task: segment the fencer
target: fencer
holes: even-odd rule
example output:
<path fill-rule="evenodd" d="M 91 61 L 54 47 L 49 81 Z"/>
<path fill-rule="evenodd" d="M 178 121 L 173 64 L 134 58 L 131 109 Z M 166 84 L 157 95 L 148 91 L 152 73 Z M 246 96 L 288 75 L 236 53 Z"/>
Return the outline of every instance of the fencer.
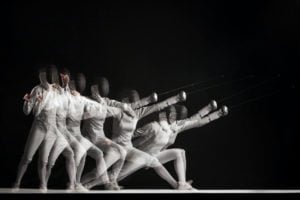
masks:
<path fill-rule="evenodd" d="M 68 84 L 69 82 L 69 76 L 62 73 L 60 76 L 62 84 L 60 86 L 58 79 L 60 78 L 57 78 L 55 86 L 56 90 L 56 100 L 58 104 L 56 111 L 56 123 L 58 131 L 57 132 L 57 138 L 51 151 L 49 156 L 49 160 L 47 168 L 46 179 L 47 183 L 51 174 L 51 171 L 58 157 L 62 154 L 66 159 L 66 164 L 67 170 L 69 177 L 69 182 L 66 190 L 79 190 L 83 189 L 80 186 L 76 187 L 76 170 L 79 165 L 81 161 L 85 159 L 86 151 L 84 148 L 71 133 L 67 130 L 66 124 L 66 120 L 68 113 L 69 102 L 67 96 L 67 92 L 70 92 Z M 58 77 L 58 73 L 56 69 L 56 77 Z"/>
<path fill-rule="evenodd" d="M 114 107 L 122 109 L 125 113 L 127 111 L 126 107 L 130 106 L 133 108 L 138 108 L 148 104 L 153 103 L 157 101 L 157 94 L 155 93 L 138 101 L 128 104 L 114 100 L 108 98 L 109 90 L 109 85 L 108 80 L 104 77 L 98 77 L 94 83 L 91 87 L 91 98 L 92 98 L 103 105 L 109 110 L 105 111 L 105 109 L 99 117 L 97 117 L 88 119 L 83 121 L 82 133 L 87 135 L 92 142 L 105 152 L 105 159 L 107 167 L 113 165 L 110 171 L 109 175 L 111 183 L 114 185 L 113 189 L 119 190 L 120 188 L 117 182 L 117 178 L 120 171 L 124 163 L 126 155 L 126 150 L 121 146 L 106 137 L 105 136 L 103 128 L 105 119 L 105 117 L 113 116 L 114 113 L 118 114 L 115 110 L 115 112 L 110 111 Z M 82 179 L 82 183 L 88 183 L 94 179 L 93 170 L 91 173 L 84 175 Z"/>
<path fill-rule="evenodd" d="M 126 168 L 123 167 L 118 178 L 118 182 L 124 178 L 124 174 L 130 174 L 142 167 L 147 166 L 153 168 L 158 175 L 165 180 L 174 188 L 178 188 L 178 184 L 175 180 L 156 158 L 144 152 L 133 147 L 131 140 L 137 124 L 138 120 L 150 114 L 161 110 L 169 106 L 177 103 L 186 100 L 186 95 L 183 91 L 181 93 L 173 97 L 167 99 L 159 103 L 150 106 L 146 106 L 139 108 L 133 109 L 129 107 L 131 110 L 130 114 L 123 112 L 118 118 L 114 118 L 113 121 L 112 140 L 125 148 L 127 152 L 126 160 L 130 163 Z M 121 95 L 124 98 L 121 98 L 123 102 L 130 103 L 138 101 L 139 96 L 136 90 L 131 90 L 127 91 Z M 84 185 L 89 188 L 102 183 L 100 179 L 98 179 Z"/>
<path fill-rule="evenodd" d="M 85 77 L 81 72 L 77 76 L 75 81 L 71 81 L 70 88 L 70 94 L 68 95 L 70 99 L 69 114 L 67 118 L 67 127 L 70 133 L 79 141 L 81 145 L 83 145 L 87 152 L 87 155 L 93 158 L 96 162 L 96 170 L 94 174 L 96 177 L 100 177 L 101 174 L 105 183 L 105 189 L 113 189 L 114 185 L 110 181 L 107 174 L 107 169 L 105 161 L 103 156 L 103 152 L 99 148 L 86 138 L 82 136 L 80 126 L 82 120 L 92 118 L 96 116 L 100 115 L 103 110 L 103 106 L 97 102 L 80 95 L 85 90 L 85 84 L 86 82 Z M 77 170 L 77 175 L 76 179 L 79 185 L 84 188 L 81 184 L 79 184 L 84 166 L 84 162 L 82 162 Z"/>
<path fill-rule="evenodd" d="M 217 109 L 217 105 L 216 101 L 211 101 L 211 103 L 201 109 L 198 113 L 194 115 L 189 118 L 186 118 L 188 112 L 185 106 L 177 106 L 177 110 L 174 106 L 170 106 L 168 110 L 168 114 L 164 111 L 159 113 L 159 121 L 155 121 L 148 124 L 136 130 L 133 141 L 133 145 L 137 148 L 150 154 L 156 157 L 163 164 L 170 161 L 175 161 L 175 168 L 179 181 L 179 189 L 193 189 L 187 181 L 186 183 L 186 165 L 185 150 L 176 148 L 168 149 L 167 148 L 174 143 L 178 133 L 194 128 L 198 128 L 210 122 L 228 114 L 228 110 L 226 106 L 224 106 L 220 109 L 212 113 L 209 113 Z M 176 120 L 178 115 L 179 120 Z"/>
<path fill-rule="evenodd" d="M 111 184 L 111 189 L 119 190 L 120 188 L 117 182 L 117 178 L 120 171 L 124 163 L 126 155 L 126 150 L 121 146 L 106 137 L 103 129 L 105 120 L 108 117 L 114 117 L 120 115 L 122 111 L 126 112 L 126 106 L 121 107 L 123 108 L 111 107 L 102 103 L 101 106 L 102 110 L 94 117 L 84 120 L 82 124 L 82 134 L 87 137 L 100 149 L 105 153 L 104 158 L 107 168 L 111 167 L 109 177 Z M 91 172 L 84 175 L 81 180 L 82 184 L 89 182 L 98 177 L 95 177 L 95 170 L 91 171 Z"/>
<path fill-rule="evenodd" d="M 39 149 L 39 153 L 38 172 L 40 180 L 40 189 L 44 191 L 46 190 L 46 166 L 48 161 L 48 157 L 51 149 L 56 139 L 56 135 L 55 131 L 56 127 L 56 122 L 55 124 L 56 116 L 55 108 L 56 104 L 54 100 L 52 103 L 52 99 L 54 99 L 54 87 L 47 80 L 47 76 L 52 75 L 46 72 L 47 68 L 42 68 L 39 72 L 40 85 L 34 87 L 30 94 L 26 94 L 24 97 L 24 101 L 23 110 L 26 115 L 28 115 L 32 112 L 35 117 L 28 137 L 26 143 L 23 155 L 18 168 L 17 177 L 13 187 L 14 189 L 18 189 L 24 174 L 26 172 L 28 165 L 31 161 L 37 150 Z"/>

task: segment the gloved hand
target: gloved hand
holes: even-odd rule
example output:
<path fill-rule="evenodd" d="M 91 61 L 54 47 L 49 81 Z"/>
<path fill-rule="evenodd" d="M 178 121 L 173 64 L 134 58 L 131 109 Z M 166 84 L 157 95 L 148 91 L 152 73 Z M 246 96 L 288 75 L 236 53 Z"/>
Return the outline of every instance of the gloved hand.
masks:
<path fill-rule="evenodd" d="M 222 106 L 221 110 L 220 114 L 221 112 L 221 116 L 225 116 L 228 115 L 229 111 L 228 112 L 228 107 L 226 106 Z"/>
<path fill-rule="evenodd" d="M 151 102 L 153 103 L 158 101 L 158 97 L 157 93 L 154 92 L 151 96 L 150 99 Z"/>
<path fill-rule="evenodd" d="M 210 102 L 211 110 L 216 110 L 217 108 L 217 102 L 214 100 L 213 100 Z"/>
<path fill-rule="evenodd" d="M 23 98 L 23 100 L 27 101 L 28 102 L 29 101 L 31 97 L 30 94 L 26 93 Z"/>
<path fill-rule="evenodd" d="M 177 97 L 179 101 L 179 102 L 183 102 L 186 101 L 187 97 L 187 94 L 183 91 L 181 91 L 177 96 Z"/>

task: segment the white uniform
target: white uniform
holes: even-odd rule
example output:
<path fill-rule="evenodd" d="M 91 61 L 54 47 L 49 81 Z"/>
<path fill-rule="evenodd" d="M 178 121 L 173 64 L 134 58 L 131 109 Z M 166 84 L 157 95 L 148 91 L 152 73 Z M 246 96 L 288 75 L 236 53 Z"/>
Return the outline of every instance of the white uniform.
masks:
<path fill-rule="evenodd" d="M 166 100 L 150 106 L 147 106 L 135 109 L 132 109 L 132 112 L 131 112 L 133 116 L 130 116 L 126 113 L 121 113 L 118 117 L 114 118 L 113 124 L 113 128 L 112 133 L 113 131 L 112 139 L 119 144 L 127 148 L 129 148 L 133 147 L 132 144 L 131 140 L 135 131 L 138 120 L 154 112 L 160 111 L 168 107 L 169 106 L 179 102 L 179 100 L 177 96 L 170 98 Z"/>
<path fill-rule="evenodd" d="M 92 97 L 98 102 L 103 105 L 109 108 L 107 114 L 114 116 L 113 127 L 113 133 L 112 140 L 119 145 L 126 149 L 127 153 L 127 160 L 131 158 L 135 154 L 136 160 L 142 159 L 142 163 L 146 162 L 148 166 L 153 162 L 153 158 L 148 156 L 136 149 L 132 148 L 131 139 L 133 133 L 136 127 L 137 121 L 141 118 L 151 113 L 164 108 L 164 106 L 169 105 L 174 99 L 152 106 L 139 108 L 150 103 L 151 103 L 151 97 L 147 97 L 140 100 L 134 103 L 128 104 L 129 105 L 128 109 L 131 114 L 137 116 L 133 118 L 126 113 L 121 111 L 120 109 L 116 110 L 116 108 L 122 108 L 124 107 L 124 103 L 107 98 L 103 98 L 98 94 L 92 93 Z M 102 131 L 97 133 L 102 133 L 104 136 L 103 129 L 103 123 L 98 127 L 102 127 Z M 92 135 L 91 137 L 92 141 L 94 140 Z M 138 109 L 133 110 L 132 107 Z"/>
<path fill-rule="evenodd" d="M 66 147 L 70 145 L 74 153 L 75 160 L 76 164 L 76 166 L 78 166 L 83 156 L 85 155 L 86 151 L 83 146 L 79 143 L 75 137 L 68 131 L 66 123 L 66 119 L 68 115 L 69 104 L 69 100 L 67 94 L 67 92 L 68 88 L 59 88 L 58 90 L 56 100 L 57 98 L 58 106 L 56 112 L 56 123 L 58 131 L 58 137 L 55 143 L 55 148 L 51 154 L 49 159 L 49 163 L 53 166 L 57 158 L 60 154 Z"/>
<path fill-rule="evenodd" d="M 170 183 L 175 188 L 176 182 L 166 169 L 160 163 L 157 158 L 136 148 L 132 144 L 132 139 L 138 120 L 150 114 L 164 109 L 167 107 L 180 101 L 177 95 L 159 103 L 149 106 L 143 107 L 133 110 L 133 115 L 131 116 L 123 112 L 118 118 L 114 118 L 113 125 L 113 131 L 112 140 L 124 147 L 127 151 L 127 155 L 126 160 L 132 163 L 125 166 L 121 171 L 118 180 L 120 180 L 124 178 L 130 174 L 145 166 L 151 167 L 157 170 L 156 172 L 164 179 Z"/>
<path fill-rule="evenodd" d="M 75 96 L 67 92 L 66 94 L 68 97 L 70 102 L 69 106 L 69 110 L 66 123 L 68 131 L 72 134 L 72 136 L 76 138 L 84 148 L 86 151 L 91 147 L 94 145 L 87 139 L 81 135 L 80 124 L 81 124 L 81 120 L 91 118 L 97 114 L 97 111 L 100 111 L 101 107 L 94 104 L 97 103 L 90 100 L 85 97 L 79 95 Z"/>
<path fill-rule="evenodd" d="M 57 102 L 53 101 L 55 94 L 52 87 L 47 90 L 40 86 L 36 86 L 32 91 L 30 100 L 24 102 L 23 111 L 28 115 L 32 109 L 35 116 L 33 124 L 31 128 L 29 136 L 26 143 L 24 154 L 26 160 L 31 160 L 34 155 L 36 151 L 42 143 L 40 150 L 40 161 L 47 163 L 49 154 L 52 147 L 56 139 L 56 114 L 55 107 L 57 106 Z M 38 95 L 42 96 L 43 100 L 39 104 L 36 99 Z"/>
<path fill-rule="evenodd" d="M 183 120 L 179 120 L 174 122 L 170 124 L 165 120 L 157 121 L 152 122 L 136 130 L 134 135 L 133 144 L 135 147 L 156 157 L 163 164 L 170 161 L 175 161 L 175 169 L 177 173 L 179 180 L 179 184 L 182 188 L 186 188 L 193 189 L 190 185 L 186 183 L 186 159 L 185 150 L 176 148 L 166 149 L 171 145 L 175 143 L 176 138 L 179 133 L 193 128 L 197 128 L 202 126 L 208 123 L 213 120 L 217 119 L 221 116 L 220 111 L 221 110 L 208 114 L 211 107 L 207 106 L 202 109 L 196 114 L 189 118 Z"/>
<path fill-rule="evenodd" d="M 104 129 L 104 122 L 107 117 L 114 117 L 119 115 L 122 111 L 120 108 L 108 106 L 105 102 L 101 102 L 101 108 L 100 106 L 99 114 L 94 117 L 87 119 L 83 121 L 82 130 L 83 135 L 87 136 L 93 143 L 105 153 L 105 157 L 104 157 L 106 164 L 107 168 L 112 167 L 110 171 L 110 181 L 115 182 L 122 167 L 124 163 L 126 155 L 126 152 L 124 148 L 109 139 L 105 136 Z M 87 183 L 91 181 L 95 178 L 92 172 L 85 175 L 82 179 L 82 183 Z"/>
<path fill-rule="evenodd" d="M 171 129 L 170 126 L 164 126 L 159 123 L 160 122 L 154 121 L 136 130 L 135 133 L 133 141 L 133 146 L 137 148 L 154 156 L 155 156 L 167 145 L 172 134 L 173 134 Z"/>
<path fill-rule="evenodd" d="M 18 170 L 16 181 L 14 187 L 18 188 L 25 172 L 26 172 L 28 164 L 29 164 L 37 150 L 39 149 L 39 164 L 38 169 L 41 185 L 44 186 L 45 182 L 45 167 L 48 161 L 50 151 L 57 137 L 56 132 L 56 109 L 57 103 L 55 100 L 53 101 L 55 93 L 51 85 L 47 85 L 48 89 L 40 84 L 34 88 L 31 92 L 29 100 L 24 102 L 23 109 L 24 113 L 28 116 L 32 110 L 35 117 L 34 121 L 31 127 L 29 135 L 27 139 L 24 151 Z M 42 98 L 41 103 L 37 100 L 39 96 Z"/>
<path fill-rule="evenodd" d="M 96 144 L 99 140 L 106 139 L 106 137 L 104 131 L 104 123 L 106 118 L 111 117 L 119 116 L 122 111 L 121 109 L 113 107 L 105 106 L 102 104 L 103 106 L 100 107 L 99 114 L 94 117 L 87 119 L 83 121 L 82 130 L 83 133 L 87 136 L 88 136 L 91 141 Z"/>
<path fill-rule="evenodd" d="M 68 92 L 67 94 L 70 100 L 68 117 L 67 118 L 67 127 L 69 131 L 79 142 L 84 148 L 88 155 L 95 159 L 96 163 L 96 169 L 94 173 L 95 178 L 101 175 L 105 175 L 105 181 L 108 181 L 107 172 L 106 173 L 107 168 L 103 156 L 103 152 L 96 146 L 90 141 L 86 138 L 82 136 L 80 128 L 81 120 L 93 118 L 101 115 L 101 111 L 103 110 L 103 106 L 100 104 L 87 98 L 80 95 L 74 96 Z M 82 176 L 77 174 L 77 180 Z M 80 173 L 84 170 L 82 168 Z"/>
<path fill-rule="evenodd" d="M 122 112 L 113 119 L 113 131 L 112 140 L 123 147 L 124 147 L 127 153 L 126 160 L 131 164 L 121 170 L 118 180 L 122 180 L 124 178 L 128 175 L 136 171 L 140 168 L 146 166 L 153 167 L 160 176 L 167 181 L 175 188 L 176 182 L 172 176 L 168 172 L 160 163 L 157 158 L 134 147 L 133 146 L 131 140 L 137 125 L 138 120 L 154 112 L 162 110 L 170 105 L 175 104 L 181 100 L 176 96 L 170 98 L 166 100 L 151 106 L 139 107 L 133 110 L 130 105 L 127 110 L 129 112 Z M 95 180 L 88 184 L 91 186 L 101 184 L 101 180 Z M 109 104 L 108 99 L 101 101 L 103 102 L 108 101 Z"/>
<path fill-rule="evenodd" d="M 111 182 L 116 183 L 118 176 L 126 158 L 127 152 L 122 146 L 111 140 L 107 138 L 104 133 L 104 126 L 105 118 L 110 117 L 121 117 L 125 104 L 121 102 L 101 97 L 99 93 L 92 90 L 92 98 L 94 99 L 103 106 L 103 108 L 100 113 L 102 114 L 92 118 L 88 119 L 83 122 L 82 130 L 83 134 L 88 136 L 93 143 L 102 150 L 106 152 L 105 159 L 107 167 L 113 165 L 111 169 L 109 174 Z M 101 182 L 101 176 L 98 180 L 93 178 L 93 171 L 84 176 L 82 179 L 82 183 L 87 183 L 86 187 L 90 187 L 88 185 L 89 182 L 94 182 L 93 186 L 97 185 L 97 181 Z M 147 97 L 137 102 L 130 104 L 126 104 L 126 106 L 136 107 L 140 107 L 147 104 L 151 103 L 151 97 Z"/>
<path fill-rule="evenodd" d="M 179 120 L 169 124 L 165 121 L 159 122 L 155 121 L 142 127 L 142 128 L 137 129 L 135 133 L 133 142 L 134 146 L 141 150 L 151 154 L 152 155 L 156 155 L 162 150 L 167 148 L 174 143 L 178 134 L 179 133 L 189 129 L 200 127 L 209 122 L 206 118 L 201 118 L 198 114 L 191 117 L 183 120 Z"/>

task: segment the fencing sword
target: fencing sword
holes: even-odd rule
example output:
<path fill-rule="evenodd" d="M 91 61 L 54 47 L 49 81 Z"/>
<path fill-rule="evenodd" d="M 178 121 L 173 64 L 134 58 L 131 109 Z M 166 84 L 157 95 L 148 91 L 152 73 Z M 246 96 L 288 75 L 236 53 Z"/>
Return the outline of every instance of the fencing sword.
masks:
<path fill-rule="evenodd" d="M 235 109 L 240 107 L 244 105 L 252 102 L 261 100 L 267 97 L 269 97 L 277 94 L 284 91 L 284 89 L 280 88 L 282 89 L 278 89 L 274 91 L 261 95 L 251 98 L 237 104 L 230 106 L 230 109 Z M 295 85 L 291 85 L 290 87 L 293 91 L 296 88 Z"/>
<path fill-rule="evenodd" d="M 281 76 L 282 75 L 278 74 L 274 76 L 273 76 L 270 78 L 262 81 L 258 83 L 246 88 L 246 89 L 241 90 L 234 94 L 230 95 L 226 97 L 224 97 L 218 100 L 219 103 L 220 101 L 220 103 L 237 96 L 244 94 L 246 92 L 267 84 L 274 80 L 275 80 L 281 77 Z"/>
<path fill-rule="evenodd" d="M 176 88 L 169 90 L 166 91 L 158 94 L 158 96 L 162 96 L 173 92 L 185 89 L 196 86 L 202 84 L 217 80 L 222 79 L 226 76 L 223 74 L 217 77 L 212 78 L 202 81 L 196 82 L 181 86 L 181 87 Z"/>
<path fill-rule="evenodd" d="M 216 84 L 202 88 L 188 92 L 186 93 L 190 95 L 191 94 L 193 94 L 201 92 L 214 88 L 219 87 L 230 84 L 231 83 L 239 82 L 249 79 L 256 77 L 253 75 L 247 75 L 247 76 L 240 78 L 232 80 L 227 81 L 217 84 Z"/>
<path fill-rule="evenodd" d="M 276 90 L 272 92 L 270 92 L 266 94 L 251 98 L 240 103 L 230 106 L 228 106 L 230 110 L 238 108 L 246 104 L 257 101 L 264 99 L 264 98 L 272 96 L 277 94 L 283 91 L 281 90 L 283 89 L 280 89 Z"/>

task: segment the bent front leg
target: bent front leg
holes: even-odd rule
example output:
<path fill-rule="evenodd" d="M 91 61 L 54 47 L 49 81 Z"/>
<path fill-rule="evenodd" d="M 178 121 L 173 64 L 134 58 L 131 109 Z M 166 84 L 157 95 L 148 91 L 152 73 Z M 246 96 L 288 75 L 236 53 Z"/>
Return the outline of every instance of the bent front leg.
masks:
<path fill-rule="evenodd" d="M 174 161 L 174 164 L 175 170 L 177 174 L 179 182 L 186 182 L 186 170 L 185 151 L 182 149 L 168 149 L 159 153 L 156 157 L 162 165 L 170 161 Z"/>

